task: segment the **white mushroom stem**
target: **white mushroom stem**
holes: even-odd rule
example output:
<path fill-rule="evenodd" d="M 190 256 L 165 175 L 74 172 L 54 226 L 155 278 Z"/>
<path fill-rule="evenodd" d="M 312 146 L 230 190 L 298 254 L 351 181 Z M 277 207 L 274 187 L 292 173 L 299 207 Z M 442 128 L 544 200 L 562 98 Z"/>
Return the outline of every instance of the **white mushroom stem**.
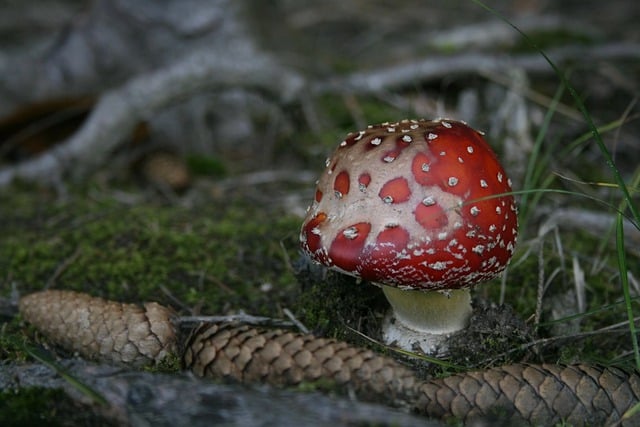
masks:
<path fill-rule="evenodd" d="M 385 295 L 392 307 L 395 319 L 409 329 L 419 332 L 434 334 L 445 334 L 464 329 L 472 312 L 470 293 L 468 289 L 450 290 L 445 292 L 437 291 L 404 290 L 393 287 L 383 285 L 382 288 Z"/>

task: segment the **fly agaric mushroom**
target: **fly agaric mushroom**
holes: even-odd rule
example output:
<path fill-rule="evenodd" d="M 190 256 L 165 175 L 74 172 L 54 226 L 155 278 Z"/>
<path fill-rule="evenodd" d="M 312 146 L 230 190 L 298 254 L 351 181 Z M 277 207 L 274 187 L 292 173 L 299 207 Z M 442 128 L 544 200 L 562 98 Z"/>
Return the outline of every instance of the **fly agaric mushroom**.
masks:
<path fill-rule="evenodd" d="M 350 133 L 326 162 L 326 169 L 317 183 L 315 197 L 302 226 L 300 238 L 302 250 L 314 260 L 332 269 L 378 284 L 390 302 L 395 320 L 387 321 L 383 333 L 384 340 L 412 350 L 416 345 L 425 353 L 434 353 L 447 334 L 464 328 L 472 311 L 469 289 L 479 283 L 495 277 L 503 271 L 513 254 L 517 235 L 517 211 L 511 189 L 511 184 L 496 156 L 480 133 L 462 122 L 439 119 L 434 121 L 412 120 L 369 126 L 366 130 Z"/>

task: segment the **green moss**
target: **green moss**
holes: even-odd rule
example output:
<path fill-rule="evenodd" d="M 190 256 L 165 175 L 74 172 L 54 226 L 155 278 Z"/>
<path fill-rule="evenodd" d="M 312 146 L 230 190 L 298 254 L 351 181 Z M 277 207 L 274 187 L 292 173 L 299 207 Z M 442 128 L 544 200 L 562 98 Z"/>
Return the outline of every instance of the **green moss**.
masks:
<path fill-rule="evenodd" d="M 94 415 L 86 408 L 81 408 L 62 391 L 58 390 L 41 388 L 22 388 L 15 391 L 10 390 L 0 392 L 0 425 L 5 427 L 46 425 L 50 427 L 75 426 L 110 426 L 115 424 L 105 419 Z"/>
<path fill-rule="evenodd" d="M 22 327 L 17 317 L 0 326 L 0 361 L 8 359 L 19 361 L 23 361 L 28 357 L 24 349 L 24 343 L 25 337 L 22 333 Z"/>
<path fill-rule="evenodd" d="M 303 323 L 309 328 L 319 334 L 343 340 L 355 341 L 353 335 L 348 329 L 352 328 L 374 338 L 378 338 L 381 317 L 388 311 L 389 306 L 381 290 L 372 284 L 365 282 L 360 282 L 354 278 L 342 274 L 324 270 L 323 268 L 309 263 L 306 259 L 301 259 L 297 277 L 302 286 L 302 290 L 296 311 L 301 315 Z M 361 340 L 356 340 L 361 344 L 366 344 Z"/>
<path fill-rule="evenodd" d="M 24 197 L 18 192 L 0 194 L 0 215 L 8 220 L 0 226 L 3 239 L 0 243 L 0 270 L 8 274 L 21 293 L 43 289 L 45 285 L 88 292 L 94 295 L 126 301 L 158 300 L 165 303 L 170 302 L 167 293 L 187 307 L 199 306 L 202 312 L 217 313 L 230 309 L 241 309 L 266 315 L 278 315 L 276 305 L 269 302 L 261 286 L 268 283 L 273 293 L 279 296 L 291 292 L 296 285 L 287 263 L 288 257 L 295 256 L 297 249 L 296 235 L 300 220 L 277 211 L 268 212 L 238 199 L 213 202 L 193 209 L 142 203 L 134 207 L 123 205 L 111 200 L 100 202 L 79 196 L 64 202 Z M 0 294 L 7 295 L 10 289 L 9 282 L 0 285 Z"/>
<path fill-rule="evenodd" d="M 182 357 L 177 354 L 171 354 L 163 359 L 158 365 L 154 366 L 148 366 L 144 369 L 149 372 L 175 373 L 182 371 Z"/>
<path fill-rule="evenodd" d="M 187 164 L 190 171 L 196 175 L 218 177 L 226 176 L 227 172 L 224 162 L 219 159 L 202 155 L 191 155 L 187 157 Z"/>

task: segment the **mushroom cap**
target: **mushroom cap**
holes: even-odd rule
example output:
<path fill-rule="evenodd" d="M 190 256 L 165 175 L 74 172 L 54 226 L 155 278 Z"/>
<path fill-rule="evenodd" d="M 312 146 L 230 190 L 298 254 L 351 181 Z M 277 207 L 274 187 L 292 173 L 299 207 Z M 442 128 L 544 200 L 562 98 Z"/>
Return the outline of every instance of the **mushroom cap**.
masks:
<path fill-rule="evenodd" d="M 326 168 L 318 182 L 314 200 L 303 223 L 300 236 L 301 247 L 312 259 L 330 268 L 367 280 L 405 289 L 439 290 L 467 288 L 496 276 L 504 269 L 513 254 L 517 236 L 517 209 L 511 191 L 510 181 L 494 153 L 480 133 L 462 122 L 439 119 L 434 121 L 412 120 L 369 126 L 366 130 L 350 133 L 326 162 Z"/>

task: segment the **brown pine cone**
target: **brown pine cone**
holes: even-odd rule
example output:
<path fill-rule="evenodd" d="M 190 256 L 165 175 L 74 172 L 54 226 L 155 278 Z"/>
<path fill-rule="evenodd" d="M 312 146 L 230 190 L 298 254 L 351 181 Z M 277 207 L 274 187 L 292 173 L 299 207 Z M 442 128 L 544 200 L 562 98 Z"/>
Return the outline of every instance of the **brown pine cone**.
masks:
<path fill-rule="evenodd" d="M 360 397 L 376 400 L 384 398 L 387 404 L 399 405 L 411 401 L 417 382 L 413 372 L 392 359 L 377 354 L 370 350 L 354 347 L 344 342 L 283 330 L 264 330 L 245 325 L 221 324 L 204 324 L 194 331 L 186 346 L 184 357 L 185 366 L 200 376 L 228 379 L 243 382 L 264 382 L 277 385 L 296 385 L 304 382 L 331 381 L 339 385 L 349 385 Z"/>
<path fill-rule="evenodd" d="M 25 321 L 32 324 L 51 341 L 70 351 L 74 351 L 87 358 L 110 362 L 123 363 L 141 366 L 160 362 L 166 357 L 176 352 L 176 332 L 173 323 L 174 311 L 155 303 L 147 303 L 142 307 L 132 304 L 126 304 L 110 301 L 80 293 L 69 291 L 50 290 L 27 295 L 19 301 L 19 309 Z"/>

